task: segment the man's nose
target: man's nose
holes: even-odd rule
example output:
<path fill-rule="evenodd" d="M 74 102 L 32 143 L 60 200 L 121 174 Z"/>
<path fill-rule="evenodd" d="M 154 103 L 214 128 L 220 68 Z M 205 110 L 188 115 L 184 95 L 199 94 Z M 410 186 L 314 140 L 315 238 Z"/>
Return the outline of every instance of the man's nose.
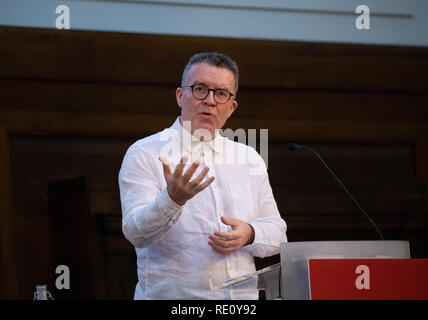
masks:
<path fill-rule="evenodd" d="M 214 93 L 213 91 L 209 91 L 208 95 L 207 96 L 203 101 L 208 105 L 211 105 L 212 106 L 216 104 L 214 97 Z"/>

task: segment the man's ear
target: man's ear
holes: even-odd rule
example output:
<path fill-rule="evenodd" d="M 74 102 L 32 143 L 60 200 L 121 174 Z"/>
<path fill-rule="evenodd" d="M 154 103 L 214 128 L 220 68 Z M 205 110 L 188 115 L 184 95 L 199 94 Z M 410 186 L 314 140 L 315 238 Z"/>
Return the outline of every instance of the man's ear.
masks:
<path fill-rule="evenodd" d="M 238 105 L 237 101 L 235 100 L 234 100 L 231 106 L 231 110 L 230 115 L 237 109 Z"/>
<path fill-rule="evenodd" d="M 177 87 L 176 92 L 176 97 L 177 103 L 180 108 L 182 107 L 182 102 L 183 92 L 181 87 Z"/>

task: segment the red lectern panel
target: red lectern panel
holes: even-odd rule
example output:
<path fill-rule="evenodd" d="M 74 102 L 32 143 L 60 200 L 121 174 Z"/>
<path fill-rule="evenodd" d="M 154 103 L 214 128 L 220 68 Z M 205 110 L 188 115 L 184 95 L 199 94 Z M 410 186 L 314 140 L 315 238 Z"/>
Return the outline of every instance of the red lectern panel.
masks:
<path fill-rule="evenodd" d="M 428 259 L 309 259 L 309 275 L 311 299 L 316 300 L 400 300 L 428 300 Z"/>

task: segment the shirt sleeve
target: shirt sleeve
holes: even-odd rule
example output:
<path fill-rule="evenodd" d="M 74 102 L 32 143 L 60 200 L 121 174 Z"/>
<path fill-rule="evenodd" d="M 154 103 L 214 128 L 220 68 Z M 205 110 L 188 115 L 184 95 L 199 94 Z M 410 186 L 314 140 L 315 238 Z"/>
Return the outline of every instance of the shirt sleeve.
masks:
<path fill-rule="evenodd" d="M 274 255 L 280 253 L 280 244 L 283 242 L 287 242 L 287 238 L 286 234 L 287 226 L 285 222 L 281 217 L 275 200 L 272 192 L 266 167 L 262 158 L 260 156 L 259 168 L 257 176 L 257 182 L 259 192 L 258 194 L 259 210 L 256 219 L 249 223 L 253 228 L 255 233 L 254 242 L 246 247 L 253 255 L 261 258 Z"/>
<path fill-rule="evenodd" d="M 134 246 L 139 248 L 147 246 L 161 238 L 163 234 L 169 230 L 178 219 L 182 211 L 182 207 L 173 201 L 170 197 L 166 189 L 166 184 L 163 176 L 162 165 L 155 162 L 156 157 L 142 148 L 138 148 L 131 146 L 124 158 L 119 174 L 118 180 L 119 184 L 122 209 L 122 228 L 124 235 Z"/>

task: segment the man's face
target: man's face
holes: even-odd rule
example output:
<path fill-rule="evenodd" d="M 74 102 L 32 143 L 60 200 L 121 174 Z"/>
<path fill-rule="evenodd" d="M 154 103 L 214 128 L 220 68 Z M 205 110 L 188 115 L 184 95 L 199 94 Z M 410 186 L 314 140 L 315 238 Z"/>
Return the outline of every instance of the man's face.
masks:
<path fill-rule="evenodd" d="M 211 132 L 214 138 L 215 129 L 221 129 L 226 121 L 237 107 L 237 103 L 233 96 L 226 104 L 218 104 L 214 99 L 214 94 L 211 90 L 205 100 L 199 100 L 194 98 L 191 88 L 186 86 L 197 84 L 202 84 L 211 89 L 225 89 L 234 94 L 235 92 L 235 82 L 234 75 L 229 69 L 213 66 L 203 62 L 192 65 L 188 72 L 182 88 L 177 88 L 176 93 L 176 97 L 178 105 L 181 109 L 181 121 L 191 121 L 191 127 L 192 133 L 199 129 L 205 129 Z"/>

